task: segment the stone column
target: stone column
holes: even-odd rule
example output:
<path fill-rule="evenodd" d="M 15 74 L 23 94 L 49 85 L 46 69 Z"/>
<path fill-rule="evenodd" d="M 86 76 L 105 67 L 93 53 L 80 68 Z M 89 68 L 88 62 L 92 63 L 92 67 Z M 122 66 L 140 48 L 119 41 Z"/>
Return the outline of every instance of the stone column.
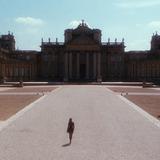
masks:
<path fill-rule="evenodd" d="M 69 78 L 72 79 L 72 53 L 69 53 Z"/>
<path fill-rule="evenodd" d="M 96 74 L 97 70 L 96 67 L 97 69 L 96 64 L 96 53 L 93 53 L 93 78 L 96 79 L 96 75 L 98 74 Z"/>
<path fill-rule="evenodd" d="M 97 54 L 97 82 L 101 82 L 102 81 L 101 76 L 101 53 L 99 51 Z"/>
<path fill-rule="evenodd" d="M 79 71 L 80 67 L 79 64 L 80 66 L 79 58 L 80 54 L 79 56 L 80 53 L 77 53 L 77 79 L 81 78 L 80 77 L 80 69 Z"/>
<path fill-rule="evenodd" d="M 64 54 L 64 81 L 67 82 L 68 80 L 68 53 L 66 51 Z"/>
<path fill-rule="evenodd" d="M 89 53 L 86 53 L 86 79 L 89 79 Z"/>

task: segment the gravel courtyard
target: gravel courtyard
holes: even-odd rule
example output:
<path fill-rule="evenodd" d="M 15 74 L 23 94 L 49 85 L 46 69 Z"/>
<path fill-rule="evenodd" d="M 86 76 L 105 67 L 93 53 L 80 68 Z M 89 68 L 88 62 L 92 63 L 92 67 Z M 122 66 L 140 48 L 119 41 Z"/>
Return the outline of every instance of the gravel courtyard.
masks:
<path fill-rule="evenodd" d="M 28 105 L 36 100 L 42 96 L 50 92 L 55 89 L 57 88 L 52 86 L 51 87 L 35 86 L 26 86 L 22 88 L 17 88 L 11 87 L 13 88 L 9 88 L 3 87 L 5 88 L 0 88 L 0 121 L 4 121 L 6 120 L 15 114 L 19 111 L 26 107 Z"/>
<path fill-rule="evenodd" d="M 160 89 L 158 88 L 148 88 L 136 87 L 138 88 L 132 87 L 128 87 L 124 86 L 126 87 L 106 87 L 109 89 L 113 91 L 118 94 L 122 94 L 123 96 L 137 105 L 150 114 L 156 118 L 158 118 L 160 121 Z"/>
<path fill-rule="evenodd" d="M 22 116 L 18 118 L 0 132 L 0 159 L 7 160 L 84 160 L 152 160 L 160 160 L 160 129 L 146 118 L 123 101 L 114 93 L 102 86 L 89 86 L 64 86 L 55 90 L 39 101 L 29 110 Z M 68 143 L 68 136 L 66 132 L 68 120 L 71 116 L 75 124 L 75 131 L 72 145 L 64 147 L 62 146 Z"/>

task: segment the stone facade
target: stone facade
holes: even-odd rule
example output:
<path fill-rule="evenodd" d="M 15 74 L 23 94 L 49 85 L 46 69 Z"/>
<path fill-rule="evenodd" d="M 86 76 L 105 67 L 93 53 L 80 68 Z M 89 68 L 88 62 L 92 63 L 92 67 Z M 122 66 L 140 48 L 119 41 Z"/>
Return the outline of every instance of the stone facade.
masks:
<path fill-rule="evenodd" d="M 65 38 L 64 42 L 58 42 L 57 38 L 55 42 L 51 42 L 49 38 L 48 42 L 41 41 L 41 52 L 33 51 L 29 51 L 15 50 L 15 43 L 14 36 L 9 34 L 5 35 L 0 38 L 0 76 L 1 80 L 16 81 L 22 79 L 25 81 L 37 81 L 39 80 L 48 81 L 99 81 L 97 82 L 106 81 L 156 81 L 156 82 L 160 81 L 160 37 L 156 32 L 156 35 L 153 35 L 151 43 L 151 49 L 147 51 L 133 51 L 125 52 L 124 40 L 118 43 L 116 38 L 114 42 L 110 42 L 110 38 L 107 42 L 101 42 L 101 30 L 97 29 L 91 29 L 83 22 L 75 29 L 69 29 L 65 30 Z M 3 37 L 7 37 L 6 39 Z"/>

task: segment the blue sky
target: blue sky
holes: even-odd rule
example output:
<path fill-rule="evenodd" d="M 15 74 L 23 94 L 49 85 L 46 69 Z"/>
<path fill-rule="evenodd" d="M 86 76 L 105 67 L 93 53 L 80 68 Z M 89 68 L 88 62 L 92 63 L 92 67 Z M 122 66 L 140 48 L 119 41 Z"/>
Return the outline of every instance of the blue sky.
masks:
<path fill-rule="evenodd" d="M 150 49 L 150 42 L 152 34 L 156 31 L 160 31 L 160 16 L 159 12 L 160 4 L 160 0 L 94 0 L 27 0 L 0 0 L 0 34 L 5 34 L 9 31 L 13 32 L 15 36 L 16 40 L 16 47 L 20 49 L 40 50 L 41 38 L 43 37 L 44 41 L 48 41 L 49 36 L 51 39 L 51 41 L 55 41 L 56 37 L 61 41 L 64 41 L 64 30 L 68 28 L 73 28 L 83 19 L 88 23 L 91 28 L 98 28 L 102 30 L 102 41 L 107 41 L 109 37 L 113 42 L 117 38 L 119 42 L 124 38 L 125 40 L 126 50 L 145 50 Z"/>

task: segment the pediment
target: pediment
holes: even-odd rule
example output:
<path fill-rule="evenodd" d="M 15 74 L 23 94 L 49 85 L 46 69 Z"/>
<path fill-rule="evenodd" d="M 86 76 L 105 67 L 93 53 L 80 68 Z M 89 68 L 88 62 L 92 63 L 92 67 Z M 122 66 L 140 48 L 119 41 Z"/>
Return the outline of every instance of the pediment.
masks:
<path fill-rule="evenodd" d="M 92 38 L 84 34 L 82 34 L 76 37 L 72 37 L 74 38 L 70 41 L 70 44 L 75 45 L 93 45 L 97 44 Z"/>

